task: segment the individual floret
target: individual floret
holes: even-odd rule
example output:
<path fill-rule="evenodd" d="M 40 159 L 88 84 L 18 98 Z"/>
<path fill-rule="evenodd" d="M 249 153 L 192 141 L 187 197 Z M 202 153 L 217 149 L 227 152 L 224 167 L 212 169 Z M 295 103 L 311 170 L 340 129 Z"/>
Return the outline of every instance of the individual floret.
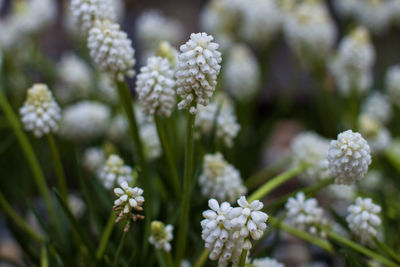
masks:
<path fill-rule="evenodd" d="M 349 185 L 362 178 L 368 170 L 368 167 L 371 163 L 370 148 L 366 140 L 362 137 L 360 133 L 355 132 L 348 130 L 339 134 L 337 140 L 331 140 L 328 156 L 329 168 L 331 173 L 336 179 L 336 183 Z"/>
<path fill-rule="evenodd" d="M 381 220 L 378 216 L 382 208 L 378 205 L 374 204 L 370 198 L 364 198 L 358 197 L 353 205 L 349 205 L 348 210 L 349 214 L 346 218 L 350 228 L 360 239 L 363 244 L 368 243 L 371 239 L 377 235 L 377 228 L 381 225 Z"/>
<path fill-rule="evenodd" d="M 132 175 L 132 168 L 129 166 L 124 164 L 124 161 L 117 155 L 114 154 L 109 156 L 102 169 L 100 173 L 99 177 L 103 184 L 105 188 L 110 189 L 116 185 L 114 184 L 121 184 L 124 182 L 131 182 L 133 178 Z"/>
<path fill-rule="evenodd" d="M 192 33 L 188 42 L 180 47 L 181 53 L 178 58 L 178 62 L 176 74 L 177 80 L 177 94 L 180 96 L 181 100 L 178 104 L 179 109 L 189 108 L 190 113 L 195 114 L 197 104 L 207 106 L 215 90 L 218 75 L 221 67 L 220 64 L 222 60 L 221 53 L 217 50 L 219 45 L 213 42 L 213 37 L 204 33 Z"/>
<path fill-rule="evenodd" d="M 58 123 L 61 117 L 61 111 L 57 103 L 53 97 L 51 92 L 45 84 L 34 84 L 28 91 L 26 100 L 24 104 L 19 111 L 22 118 L 21 119 L 24 126 L 25 130 L 33 132 L 35 136 L 39 138 L 43 135 L 48 134 L 52 132 L 56 132 L 58 129 Z"/>

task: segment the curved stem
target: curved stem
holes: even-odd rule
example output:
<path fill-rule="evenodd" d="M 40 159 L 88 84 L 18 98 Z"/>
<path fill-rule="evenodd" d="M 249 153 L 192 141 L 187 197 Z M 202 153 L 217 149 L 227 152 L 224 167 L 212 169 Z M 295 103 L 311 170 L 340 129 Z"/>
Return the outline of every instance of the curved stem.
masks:
<path fill-rule="evenodd" d="M 0 88 L 0 105 L 16 136 L 21 147 L 28 162 L 30 168 L 33 174 L 34 181 L 45 203 L 46 208 L 50 218 L 52 222 L 57 228 L 57 230 L 61 231 L 58 222 L 54 206 L 53 207 L 51 196 L 48 188 L 41 168 L 35 154 L 33 149 L 21 127 L 20 123 L 17 117 L 4 94 Z"/>
<path fill-rule="evenodd" d="M 152 217 L 152 181 L 151 176 L 149 176 L 147 163 L 144 152 L 142 143 L 139 132 L 139 129 L 131 99 L 131 95 L 127 86 L 126 82 L 120 82 L 116 80 L 117 87 L 120 100 L 125 112 L 128 119 L 130 131 L 131 136 L 133 141 L 134 147 L 138 155 L 139 164 L 141 169 L 143 185 L 144 187 L 144 196 L 145 200 L 144 205 L 146 215 L 145 218 L 145 229 L 143 233 L 143 248 L 142 255 L 144 259 L 147 255 L 148 243 L 148 238 L 150 231 L 150 225 Z"/>
<path fill-rule="evenodd" d="M 306 165 L 298 165 L 276 176 L 270 180 L 253 193 L 248 197 L 248 201 L 250 202 L 254 200 L 259 200 L 266 196 L 267 194 L 280 185 L 294 177 L 306 169 Z"/>
<path fill-rule="evenodd" d="M 34 239 L 41 243 L 42 243 L 46 240 L 40 235 L 27 224 L 24 219 L 19 216 L 13 209 L 6 199 L 5 198 L 1 192 L 0 195 L 0 204 L 3 210 L 13 221 L 13 222 L 26 232 L 26 233 Z"/>
<path fill-rule="evenodd" d="M 181 219 L 179 225 L 179 229 L 177 241 L 177 248 L 175 262 L 175 266 L 180 266 L 183 256 L 186 245 L 186 241 L 188 225 L 188 220 L 190 208 L 190 194 L 192 182 L 192 178 L 193 174 L 192 172 L 193 166 L 193 130 L 195 115 L 188 113 L 186 134 L 185 155 L 185 170 L 183 184 L 183 192 L 181 214 Z"/>
<path fill-rule="evenodd" d="M 154 117 L 157 129 L 158 135 L 160 139 L 161 144 L 163 148 L 164 153 L 169 169 L 176 196 L 179 196 L 180 188 L 178 175 L 175 162 L 174 163 L 174 158 L 171 149 L 171 147 L 168 141 L 163 127 L 159 117 L 156 114 Z"/>
<path fill-rule="evenodd" d="M 60 193 L 65 202 L 68 203 L 68 193 L 65 176 L 64 174 L 64 170 L 58 149 L 55 141 L 52 135 L 47 133 L 46 137 L 49 144 L 51 150 L 54 167 L 57 175 L 58 185 L 59 185 Z"/>
<path fill-rule="evenodd" d="M 105 228 L 102 235 L 99 246 L 96 252 L 96 258 L 97 260 L 101 260 L 102 259 L 106 248 L 113 229 L 114 228 L 116 216 L 114 212 L 112 211 L 109 218 Z"/>
<path fill-rule="evenodd" d="M 125 242 L 128 231 L 123 231 L 123 233 L 117 249 L 116 255 L 114 260 L 113 267 L 115 267 L 119 266 L 119 261 Z"/>

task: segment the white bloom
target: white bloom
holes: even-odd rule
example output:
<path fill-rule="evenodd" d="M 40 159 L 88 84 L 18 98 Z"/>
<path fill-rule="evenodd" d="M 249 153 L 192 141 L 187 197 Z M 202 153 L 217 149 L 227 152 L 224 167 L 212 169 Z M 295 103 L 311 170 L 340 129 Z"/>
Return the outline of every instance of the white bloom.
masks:
<path fill-rule="evenodd" d="M 73 215 L 78 218 L 82 215 L 86 208 L 86 206 L 83 200 L 79 197 L 73 194 L 69 194 L 68 197 L 68 201 L 69 207 Z"/>
<path fill-rule="evenodd" d="M 383 123 L 387 123 L 390 120 L 392 113 L 391 105 L 387 96 L 379 92 L 375 91 L 370 95 L 368 97 L 364 102 L 362 106 L 362 112 Z"/>
<path fill-rule="evenodd" d="M 95 20 L 107 20 L 114 21 L 116 18 L 116 11 L 112 3 L 116 0 L 71 0 L 70 7 L 70 11 L 73 17 L 75 25 L 79 27 L 81 31 L 86 35 L 95 24 Z"/>
<path fill-rule="evenodd" d="M 107 131 L 107 137 L 112 141 L 117 143 L 123 141 L 125 137 L 126 137 L 129 130 L 128 127 L 128 121 L 125 115 L 119 114 L 112 119 L 109 127 Z"/>
<path fill-rule="evenodd" d="M 129 165 L 124 165 L 124 161 L 117 155 L 114 154 L 109 156 L 102 169 L 99 175 L 99 177 L 103 184 L 105 188 L 110 189 L 116 184 L 121 184 L 124 182 L 131 182 L 133 178 L 132 175 L 132 169 Z"/>
<path fill-rule="evenodd" d="M 259 258 L 255 259 L 252 261 L 252 265 L 256 267 L 285 267 L 285 265 L 284 264 L 280 262 L 275 259 L 267 257 L 263 257 L 265 258 Z"/>
<path fill-rule="evenodd" d="M 150 57 L 147 61 L 147 65 L 140 69 L 140 74 L 137 75 L 136 86 L 137 93 L 145 112 L 150 115 L 154 115 L 155 114 L 168 117 L 170 116 L 175 106 L 176 101 L 174 88 L 175 84 L 174 77 L 174 73 L 167 59 L 160 57 Z"/>
<path fill-rule="evenodd" d="M 352 185 L 332 184 L 327 187 L 327 194 L 332 198 L 336 200 L 340 200 L 353 201 L 356 195 L 356 188 L 354 184 Z"/>
<path fill-rule="evenodd" d="M 284 28 L 285 35 L 291 48 L 304 64 L 314 64 L 325 60 L 329 54 L 335 42 L 337 31 L 334 23 L 330 17 L 329 13 L 324 3 L 320 1 L 305 1 L 295 7 L 293 11 L 288 14 L 285 21 Z"/>
<path fill-rule="evenodd" d="M 349 214 L 346 218 L 350 229 L 360 238 L 362 243 L 367 243 L 373 237 L 377 236 L 377 228 L 381 225 L 381 220 L 378 215 L 382 208 L 378 205 L 374 204 L 370 198 L 364 198 L 358 197 L 355 202 L 355 204 L 349 206 L 348 209 Z"/>
<path fill-rule="evenodd" d="M 96 20 L 94 26 L 90 29 L 88 37 L 88 49 L 89 47 L 91 57 L 100 70 L 111 75 L 112 76 L 122 80 L 124 74 L 131 78 L 134 74 L 133 67 L 135 63 L 134 54 L 134 50 L 132 47 L 132 43 L 125 32 L 121 31 L 119 25 L 108 20 Z"/>
<path fill-rule="evenodd" d="M 202 173 L 199 178 L 199 182 L 201 189 L 203 195 L 208 197 L 215 198 L 220 201 L 234 202 L 239 196 L 244 195 L 247 191 L 246 187 L 243 184 L 239 171 L 225 161 L 222 154 L 218 152 L 219 153 L 213 154 L 209 154 L 205 155 L 203 163 L 203 169 Z"/>
<path fill-rule="evenodd" d="M 163 249 L 164 251 L 168 252 L 171 250 L 171 246 L 170 242 L 172 241 L 173 237 L 173 226 L 171 225 L 163 225 L 165 224 L 159 221 L 153 221 L 151 224 L 151 235 L 149 239 L 149 242 L 159 249 Z"/>
<path fill-rule="evenodd" d="M 143 196 L 143 189 L 137 187 L 131 188 L 127 182 L 122 182 L 120 185 L 121 188 L 117 187 L 113 190 L 118 199 L 115 200 L 113 209 L 117 212 L 118 217 L 115 222 L 121 221 L 125 216 L 129 216 L 132 220 L 134 222 L 139 219 L 144 219 L 144 216 L 134 213 L 134 211 L 143 211 L 142 205 L 145 200 Z M 125 226 L 124 229 L 125 232 L 129 231 L 130 221 L 128 221 Z"/>
<path fill-rule="evenodd" d="M 236 45 L 230 49 L 224 70 L 224 79 L 228 89 L 231 94 L 239 101 L 245 101 L 250 99 L 255 96 L 259 88 L 260 82 L 260 73 L 258 65 L 257 60 L 251 51 L 247 46 L 243 45 Z"/>
<path fill-rule="evenodd" d="M 330 177 L 330 174 L 326 157 L 329 147 L 329 141 L 313 132 L 306 132 L 298 134 L 291 143 L 292 161 L 294 166 L 298 166 L 300 164 L 306 164 L 308 165 L 306 170 L 301 176 L 306 179 L 317 180 L 325 179 Z"/>
<path fill-rule="evenodd" d="M 175 44 L 182 40 L 183 36 L 183 25 L 178 21 L 172 18 L 165 17 L 160 11 L 154 9 L 150 9 L 140 14 L 136 21 L 137 36 L 141 44 L 143 49 L 145 49 L 145 54 L 154 54 L 160 42 L 165 41 Z"/>
<path fill-rule="evenodd" d="M 349 185 L 362 178 L 367 171 L 371 161 L 370 148 L 366 140 L 359 133 L 348 130 L 339 134 L 337 140 L 331 140 L 330 147 L 328 153 L 329 168 L 332 175 L 336 177 L 336 183 Z"/>
<path fill-rule="evenodd" d="M 75 104 L 71 105 L 64 109 L 60 132 L 62 136 L 71 139 L 86 141 L 100 137 L 105 131 L 109 123 L 110 119 L 110 115 L 111 111 L 107 106 L 101 103 L 93 101 L 82 101 Z"/>
<path fill-rule="evenodd" d="M 360 24 L 366 27 L 374 33 L 377 34 L 381 34 L 385 32 L 390 24 L 392 16 L 391 2 L 394 2 L 391 0 L 356 0 L 356 6 L 354 10 L 354 14 L 356 18 Z"/>
<path fill-rule="evenodd" d="M 285 206 L 287 213 L 287 219 L 290 224 L 299 229 L 308 231 L 312 234 L 317 234 L 318 230 L 316 226 L 319 225 L 324 224 L 323 211 L 318 205 L 317 199 L 313 198 L 306 199 L 304 192 L 298 192 L 295 198 L 293 197 L 289 198 Z M 322 231 L 321 236 L 325 235 Z"/>
<path fill-rule="evenodd" d="M 114 106 L 118 105 L 119 101 L 119 97 L 117 91 L 116 85 L 115 83 L 108 75 L 101 73 L 97 82 L 98 87 L 97 90 L 97 94 L 102 101 L 109 104 Z"/>
<path fill-rule="evenodd" d="M 90 147 L 92 148 L 88 148 L 84 151 L 83 160 L 83 166 L 89 171 L 93 173 L 97 173 L 98 172 L 105 161 L 105 154 L 103 150 L 103 149 L 96 147 Z"/>
<path fill-rule="evenodd" d="M 224 141 L 225 145 L 229 147 L 233 146 L 233 139 L 237 136 L 240 129 L 240 126 L 237 121 L 233 108 L 228 104 L 223 104 L 220 108 L 216 103 L 212 102 L 207 106 L 198 106 L 198 111 L 195 120 L 195 129 L 196 127 L 195 137 L 199 138 L 203 135 L 207 135 L 212 133 L 214 122 L 216 122 L 216 136 Z"/>
<path fill-rule="evenodd" d="M 24 126 L 25 130 L 33 132 L 36 137 L 40 137 L 45 134 L 49 134 L 51 132 L 56 132 L 58 129 L 57 123 L 58 123 L 61 117 L 61 111 L 57 103 L 54 99 L 51 92 L 45 84 L 35 84 L 30 88 L 28 89 L 27 98 L 24 104 L 19 111 L 22 118 L 21 119 Z"/>
<path fill-rule="evenodd" d="M 337 0 L 333 2 L 335 9 L 337 9 L 339 14 L 342 16 L 350 16 L 355 14 L 357 7 L 358 9 L 359 0 Z"/>
<path fill-rule="evenodd" d="M 176 74 L 177 80 L 177 94 L 181 97 L 181 101 L 177 104 L 179 109 L 189 108 L 190 113 L 195 114 L 197 104 L 207 106 L 210 98 L 211 98 L 215 89 L 217 81 L 217 76 L 219 73 L 221 68 L 220 64 L 222 60 L 221 53 L 217 51 L 219 45 L 213 42 L 212 43 L 213 37 L 204 33 L 191 33 L 190 40 L 180 47 L 181 53 L 178 58 L 178 62 Z"/>
<path fill-rule="evenodd" d="M 382 126 L 381 120 L 375 117 L 371 114 L 365 113 L 361 113 L 358 119 L 360 133 L 364 136 L 368 143 L 373 154 L 376 154 L 381 152 L 385 149 L 390 145 L 392 140 L 390 131 L 386 128 Z"/>
<path fill-rule="evenodd" d="M 368 32 L 365 28 L 359 27 L 341 41 L 337 54 L 333 60 L 331 66 L 331 71 L 336 80 L 339 91 L 343 96 L 350 96 L 354 91 L 360 94 L 368 90 L 372 82 L 372 66 L 375 60 L 375 52 L 370 40 Z"/>
<path fill-rule="evenodd" d="M 159 157 L 161 155 L 162 151 L 161 146 L 156 127 L 154 123 L 149 123 L 140 126 L 139 133 L 143 143 L 143 148 L 147 159 L 152 160 Z"/>
<path fill-rule="evenodd" d="M 239 32 L 242 38 L 254 44 L 264 46 L 270 42 L 276 35 L 279 31 L 281 27 L 282 21 L 282 16 L 275 0 L 250 0 L 246 1 L 240 1 L 240 11 L 242 18 L 240 25 Z"/>
<path fill-rule="evenodd" d="M 400 106 L 400 65 L 394 65 L 387 70 L 385 81 L 386 90 L 389 96 L 391 101 L 398 106 Z"/>
<path fill-rule="evenodd" d="M 83 98 L 87 97 L 90 93 L 92 85 L 92 74 L 90 69 L 88 65 L 80 58 L 74 54 L 69 53 L 63 55 L 60 61 L 57 66 L 57 76 L 60 81 L 60 85 L 55 92 L 57 99 L 61 100 L 65 103 L 79 98 Z"/>

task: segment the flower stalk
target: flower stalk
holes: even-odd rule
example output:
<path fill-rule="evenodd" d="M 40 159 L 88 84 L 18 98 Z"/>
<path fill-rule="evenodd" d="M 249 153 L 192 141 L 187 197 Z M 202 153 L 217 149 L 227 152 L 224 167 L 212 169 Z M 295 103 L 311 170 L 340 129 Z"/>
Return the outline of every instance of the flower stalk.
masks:
<path fill-rule="evenodd" d="M 53 136 L 51 134 L 47 134 L 46 137 L 50 148 L 54 166 L 56 173 L 61 196 L 66 203 L 68 203 L 67 199 L 68 197 L 68 193 L 65 175 L 64 170 L 60 156 L 60 154 L 56 143 Z"/>

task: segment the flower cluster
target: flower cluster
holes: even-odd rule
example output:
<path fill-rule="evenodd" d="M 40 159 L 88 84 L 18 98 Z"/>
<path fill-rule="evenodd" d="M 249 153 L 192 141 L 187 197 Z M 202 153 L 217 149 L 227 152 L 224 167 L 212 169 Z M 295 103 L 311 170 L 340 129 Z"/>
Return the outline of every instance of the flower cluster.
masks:
<path fill-rule="evenodd" d="M 256 267 L 282 267 L 286 266 L 284 264 L 280 262 L 275 259 L 267 257 L 263 258 L 258 258 L 253 260 L 251 264 Z"/>
<path fill-rule="evenodd" d="M 114 154 L 109 156 L 102 169 L 99 175 L 100 180 L 102 181 L 105 188 L 110 189 L 116 184 L 120 184 L 124 182 L 131 182 L 133 178 L 132 175 L 132 168 L 127 165 L 124 165 L 124 161 L 117 155 Z"/>
<path fill-rule="evenodd" d="M 217 76 L 219 73 L 221 68 L 220 64 L 222 60 L 221 53 L 217 50 L 219 45 L 213 42 L 213 37 L 204 33 L 191 34 L 190 39 L 183 45 L 180 48 L 181 53 L 178 58 L 178 63 L 176 73 L 177 94 L 181 97 L 181 101 L 177 104 L 179 109 L 189 108 L 190 113 L 195 114 L 197 104 L 207 106 L 210 98 L 211 98 L 215 89 L 217 81 Z"/>
<path fill-rule="evenodd" d="M 118 216 L 115 222 L 121 221 L 125 216 L 129 216 L 132 220 L 134 222 L 140 219 L 144 219 L 144 216 L 139 214 L 134 213 L 133 210 L 138 211 L 143 211 L 142 205 L 145 200 L 143 196 L 143 190 L 137 187 L 131 188 L 127 182 L 122 182 L 119 187 L 114 188 L 114 193 L 119 198 L 114 201 L 113 211 L 114 210 L 116 211 Z M 129 229 L 130 225 L 130 221 L 128 220 L 125 225 L 124 230 L 126 233 Z"/>
<path fill-rule="evenodd" d="M 243 184 L 239 171 L 225 161 L 222 154 L 218 152 L 219 153 L 213 154 L 209 154 L 205 155 L 203 165 L 203 169 L 202 173 L 199 178 L 199 183 L 201 187 L 202 194 L 208 197 L 215 198 L 220 201 L 227 201 L 231 203 L 235 201 L 239 196 L 244 195 L 247 191 L 246 187 Z"/>
<path fill-rule="evenodd" d="M 173 226 L 171 225 L 166 225 L 163 223 L 159 221 L 153 221 L 151 224 L 151 235 L 149 238 L 149 242 L 154 245 L 157 249 L 161 249 L 168 252 L 171 250 L 171 246 L 170 242 L 172 241 L 173 237 Z"/>
<path fill-rule="evenodd" d="M 389 96 L 391 101 L 398 106 L 400 106 L 400 65 L 395 65 L 393 66 L 392 66 L 388 69 L 386 74 L 385 81 L 386 90 Z"/>
<path fill-rule="evenodd" d="M 249 204 L 243 195 L 237 202 L 239 206 L 234 208 L 227 202 L 223 202 L 220 206 L 216 199 L 210 199 L 208 203 L 210 209 L 203 212 L 203 216 L 205 219 L 201 221 L 202 231 L 202 238 L 205 242 L 205 246 L 210 252 L 210 259 L 214 260 L 218 260 L 219 266 L 226 266 L 230 261 L 236 266 L 239 260 L 242 250 L 250 250 L 251 246 L 250 237 L 256 240 L 260 239 L 267 227 L 266 222 L 268 218 L 267 214 L 261 211 L 263 205 L 260 201 L 256 200 Z"/>
<path fill-rule="evenodd" d="M 295 198 L 293 197 L 289 198 L 285 206 L 287 210 L 287 219 L 290 224 L 299 229 L 307 231 L 313 234 L 325 235 L 323 231 L 319 231 L 317 226 L 324 225 L 326 221 L 323 216 L 323 210 L 318 205 L 318 201 L 314 198 L 309 198 L 308 200 L 303 192 L 298 192 Z"/>
<path fill-rule="evenodd" d="M 83 166 L 89 171 L 93 173 L 97 173 L 100 169 L 101 167 L 104 163 L 106 159 L 105 158 L 105 154 L 103 150 L 103 149 L 96 147 L 92 147 L 86 149 L 83 156 Z"/>
<path fill-rule="evenodd" d="M 96 20 L 88 35 L 88 47 L 92 58 L 100 70 L 107 73 L 121 81 L 124 75 L 131 77 L 134 75 L 133 67 L 135 63 L 134 54 L 134 50 L 132 47 L 132 43 L 125 32 L 121 31 L 119 25 L 108 20 Z"/>
<path fill-rule="evenodd" d="M 336 177 L 336 183 L 341 184 L 351 184 L 363 177 L 368 170 L 368 167 L 371 163 L 370 148 L 366 140 L 359 133 L 348 130 L 339 134 L 336 140 L 331 141 L 328 153 L 329 168 L 332 175 Z"/>
<path fill-rule="evenodd" d="M 175 106 L 176 101 L 174 88 L 175 84 L 174 77 L 174 73 L 167 59 L 160 57 L 150 57 L 147 61 L 147 65 L 141 68 L 136 81 L 136 89 L 138 93 L 139 99 L 142 102 L 144 110 L 148 115 L 153 115 L 155 114 L 168 117 L 170 116 Z"/>
<path fill-rule="evenodd" d="M 330 174 L 328 166 L 328 162 L 326 158 L 328 152 L 329 146 L 329 141 L 313 132 L 304 132 L 297 135 L 293 140 L 291 144 L 292 160 L 294 166 L 299 166 L 297 165 L 303 164 L 307 165 L 307 169 L 301 176 L 306 179 L 319 180 L 329 178 Z"/>
<path fill-rule="evenodd" d="M 22 122 L 24 126 L 27 131 L 32 131 L 36 137 L 41 137 L 42 135 L 57 131 L 58 127 L 57 123 L 58 123 L 61 117 L 61 111 L 57 103 L 54 99 L 51 92 L 45 84 L 34 84 L 29 90 L 28 88 L 27 98 L 24 104 L 20 109 L 20 113 Z"/>
<path fill-rule="evenodd" d="M 370 198 L 364 198 L 358 197 L 355 202 L 355 204 L 349 206 L 348 209 L 349 214 L 346 218 L 350 228 L 360 239 L 362 243 L 366 243 L 370 241 L 373 236 L 374 238 L 377 234 L 377 229 L 381 223 L 381 220 L 378 215 L 382 208 L 378 205 L 374 204 Z"/>
<path fill-rule="evenodd" d="M 86 141 L 96 138 L 100 137 L 105 131 L 110 119 L 111 112 L 109 107 L 101 103 L 93 101 L 81 101 L 69 106 L 64 109 L 63 116 L 61 123 L 60 131 L 61 135 L 69 139 L 79 140 Z"/>

